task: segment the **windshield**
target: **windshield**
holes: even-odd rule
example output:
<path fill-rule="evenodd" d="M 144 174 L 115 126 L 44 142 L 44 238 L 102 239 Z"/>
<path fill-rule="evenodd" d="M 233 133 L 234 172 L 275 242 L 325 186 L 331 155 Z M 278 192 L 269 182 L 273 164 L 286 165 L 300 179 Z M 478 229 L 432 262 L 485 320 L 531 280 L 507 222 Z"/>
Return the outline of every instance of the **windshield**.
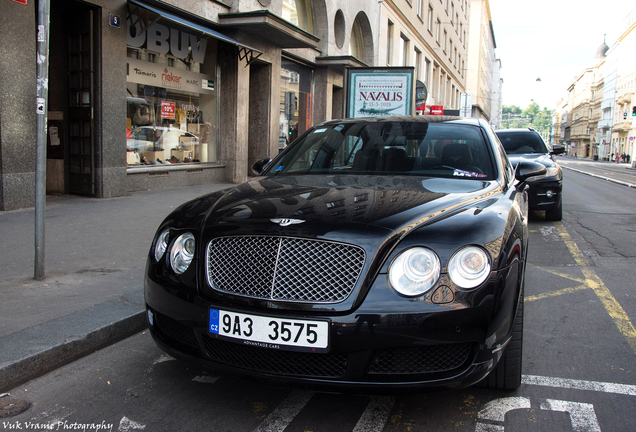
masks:
<path fill-rule="evenodd" d="M 539 153 L 544 154 L 549 152 L 544 142 L 539 134 L 528 130 L 523 132 L 496 132 L 507 154 L 518 154 Z"/>
<path fill-rule="evenodd" d="M 344 123 L 317 127 L 311 130 L 285 152 L 266 172 L 271 175 L 292 174 L 391 174 L 484 179 L 493 179 L 495 174 L 491 156 L 479 127 L 475 126 L 441 122 L 437 123 L 387 121 L 383 122 Z"/>

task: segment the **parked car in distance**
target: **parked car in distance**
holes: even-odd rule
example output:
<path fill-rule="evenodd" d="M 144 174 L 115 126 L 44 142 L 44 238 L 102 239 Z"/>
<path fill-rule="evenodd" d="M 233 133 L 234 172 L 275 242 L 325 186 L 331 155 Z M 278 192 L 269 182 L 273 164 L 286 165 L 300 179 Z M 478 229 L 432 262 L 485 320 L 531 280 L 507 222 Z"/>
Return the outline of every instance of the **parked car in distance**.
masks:
<path fill-rule="evenodd" d="M 222 373 L 236 374 L 261 382 L 338 392 L 386 392 L 460 388 L 479 383 L 492 388 L 515 389 L 520 385 L 523 336 L 524 280 L 528 240 L 526 179 L 545 173 L 544 165 L 521 159 L 515 172 L 490 126 L 484 120 L 437 116 L 411 116 L 332 120 L 313 127 L 273 159 L 255 162 L 253 169 L 257 176 L 240 185 L 191 200 L 170 213 L 157 229 L 147 260 L 144 288 L 150 333 L 160 348 L 178 359 L 194 362 Z"/>
<path fill-rule="evenodd" d="M 519 129 L 509 129 L 497 130 L 496 133 L 513 165 L 516 166 L 520 160 L 531 160 L 543 164 L 546 168 L 546 173 L 526 180 L 529 187 L 528 195 L 529 199 L 529 209 L 534 210 L 545 210 L 546 220 L 555 221 L 561 221 L 563 208 L 562 197 L 563 171 L 556 161 L 554 155 L 561 154 L 566 150 L 563 145 L 555 144 L 551 151 L 538 132 L 530 128 L 521 128 Z"/>
<path fill-rule="evenodd" d="M 185 142 L 189 145 L 197 146 L 199 142 L 198 137 L 194 134 L 174 127 L 152 126 L 143 126 L 131 130 L 131 137 L 127 139 L 127 145 L 129 149 L 140 151 L 145 151 L 152 148 L 169 150 L 178 148 L 180 144 Z"/>

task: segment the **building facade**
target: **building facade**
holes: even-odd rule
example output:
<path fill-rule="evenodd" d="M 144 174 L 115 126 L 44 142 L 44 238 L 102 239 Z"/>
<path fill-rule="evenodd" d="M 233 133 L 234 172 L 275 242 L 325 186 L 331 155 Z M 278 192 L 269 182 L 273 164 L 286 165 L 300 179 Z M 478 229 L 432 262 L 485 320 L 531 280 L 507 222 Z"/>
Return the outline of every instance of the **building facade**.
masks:
<path fill-rule="evenodd" d="M 611 131 L 611 151 L 615 156 L 625 154 L 630 156 L 632 162 L 636 153 L 635 143 L 636 137 L 636 59 L 633 54 L 636 47 L 636 7 L 623 21 L 623 32 L 618 41 L 617 46 L 611 50 L 612 64 L 616 64 L 616 79 L 613 123 Z"/>
<path fill-rule="evenodd" d="M 495 62 L 495 52 L 496 44 L 489 4 L 488 0 L 472 0 L 470 20 L 468 62 L 467 67 L 468 71 L 467 92 L 473 95 L 472 117 L 483 118 L 489 121 L 492 112 L 493 84 L 493 76 L 492 69 Z"/>
<path fill-rule="evenodd" d="M 376 66 L 413 66 L 415 70 L 415 79 L 423 83 L 427 90 L 426 106 L 442 106 L 447 110 L 459 110 L 460 93 L 465 92 L 466 73 L 468 20 L 470 15 L 470 0 L 385 0 L 380 2 L 381 10 L 378 24 L 380 29 Z"/>
<path fill-rule="evenodd" d="M 254 161 L 276 155 L 282 147 L 315 123 L 343 116 L 346 68 L 373 65 L 383 36 L 377 31 L 384 5 L 364 0 L 143 0 L 50 0 L 48 104 L 44 108 L 47 118 L 47 193 L 107 197 L 124 196 L 132 191 L 211 183 L 238 183 L 247 179 Z M 36 115 L 36 2 L 1 1 L 4 9 L 0 17 L 0 52 L 11 66 L 0 68 L 0 205 L 0 211 L 34 206 L 35 191 L 35 131 Z M 462 89 L 457 61 L 444 73 L 452 75 L 451 86 Z M 424 70 L 426 45 L 410 45 L 409 62 L 414 65 L 416 49 L 421 50 L 422 74 Z M 414 25 L 423 25 L 422 20 L 404 28 L 414 42 L 417 38 Z M 430 61 L 447 67 L 446 58 L 430 55 Z M 468 7 L 467 1 L 455 1 L 457 13 Z M 438 14 L 445 4 L 432 0 Z M 453 101 L 449 84 L 444 100 Z"/>
<path fill-rule="evenodd" d="M 503 97 L 502 93 L 503 89 L 503 80 L 501 77 L 501 69 L 502 65 L 500 59 L 495 58 L 492 65 L 492 81 L 493 87 L 491 99 L 491 104 L 490 125 L 496 130 L 501 128 L 503 108 Z"/>

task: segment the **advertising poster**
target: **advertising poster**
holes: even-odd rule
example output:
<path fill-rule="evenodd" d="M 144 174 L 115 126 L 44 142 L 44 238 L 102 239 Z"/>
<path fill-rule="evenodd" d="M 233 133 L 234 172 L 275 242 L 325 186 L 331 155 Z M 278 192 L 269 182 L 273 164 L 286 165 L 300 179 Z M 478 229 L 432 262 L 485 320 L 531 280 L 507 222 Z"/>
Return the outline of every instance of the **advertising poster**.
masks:
<path fill-rule="evenodd" d="M 390 67 L 384 68 L 350 68 L 348 74 L 347 118 L 354 118 L 380 116 L 394 116 L 413 115 L 414 75 L 414 67 L 408 67 L 400 68 Z"/>
<path fill-rule="evenodd" d="M 162 101 L 161 104 L 161 117 L 162 119 L 171 120 L 175 120 L 176 114 L 176 103 L 174 102 Z"/>

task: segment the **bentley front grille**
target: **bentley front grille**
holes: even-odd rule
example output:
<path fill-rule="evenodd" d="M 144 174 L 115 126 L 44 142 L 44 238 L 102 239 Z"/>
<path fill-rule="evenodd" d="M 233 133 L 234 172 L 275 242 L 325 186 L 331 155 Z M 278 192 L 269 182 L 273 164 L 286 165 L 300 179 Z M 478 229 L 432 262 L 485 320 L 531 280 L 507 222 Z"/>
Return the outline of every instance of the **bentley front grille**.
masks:
<path fill-rule="evenodd" d="M 287 237 L 247 236 L 236 237 L 222 237 L 211 240 L 207 248 L 207 275 L 209 285 L 216 290 L 256 298 L 298 302 L 333 303 L 345 300 L 351 293 L 361 273 L 365 259 L 365 251 L 357 246 L 328 241 L 311 240 Z"/>

